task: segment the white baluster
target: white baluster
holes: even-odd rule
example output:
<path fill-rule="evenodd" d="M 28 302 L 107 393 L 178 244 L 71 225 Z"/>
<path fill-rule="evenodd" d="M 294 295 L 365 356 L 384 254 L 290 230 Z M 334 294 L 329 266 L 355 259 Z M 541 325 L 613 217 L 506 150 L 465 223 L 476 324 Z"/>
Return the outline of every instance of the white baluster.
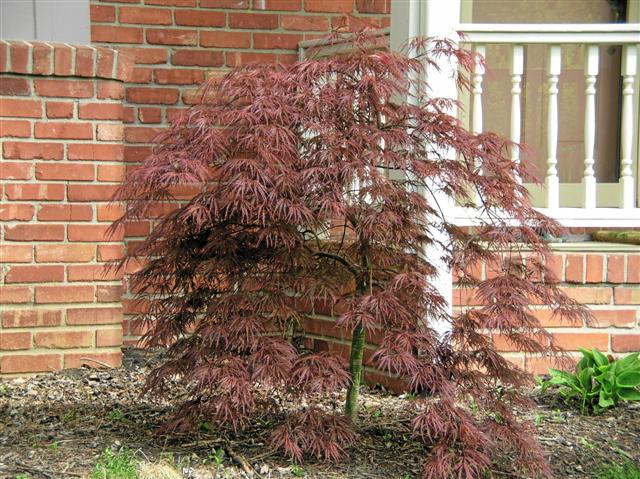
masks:
<path fill-rule="evenodd" d="M 633 120 L 633 106 L 634 80 L 637 70 L 637 57 L 638 49 L 637 45 L 630 45 L 624 47 L 622 73 L 623 78 L 622 101 L 621 156 L 620 193 L 620 208 L 633 208 L 635 201 L 633 172 L 632 171 L 632 143 L 634 135 Z"/>
<path fill-rule="evenodd" d="M 473 104 L 472 127 L 472 132 L 475 134 L 480 134 L 483 130 L 482 92 L 483 94 L 482 84 L 485 71 L 483 62 L 485 57 L 486 50 L 484 45 L 476 45 L 475 52 L 477 54 L 474 72 L 472 78 L 472 92 Z M 481 205 L 481 200 L 478 193 L 476 193 L 476 204 Z M 476 160 L 476 169 L 480 170 L 482 166 L 480 161 Z"/>
<path fill-rule="evenodd" d="M 524 47 L 521 45 L 514 45 L 512 52 L 511 79 L 512 84 L 511 95 L 512 93 L 511 106 L 511 114 L 510 137 L 511 141 L 515 143 L 520 143 L 521 139 L 521 84 L 524 66 Z M 517 147 L 513 147 L 511 153 L 512 162 L 520 163 L 520 149 Z M 518 181 L 521 182 L 521 180 L 518 176 Z"/>
<path fill-rule="evenodd" d="M 546 207 L 554 209 L 559 207 L 559 181 L 557 167 L 558 162 L 557 155 L 558 131 L 558 84 L 561 67 L 561 46 L 554 45 L 550 47 L 549 56 L 548 102 L 548 112 L 547 141 L 548 153 L 546 177 L 545 181 L 546 189 Z"/>
<path fill-rule="evenodd" d="M 586 89 L 584 135 L 584 148 L 585 152 L 584 169 L 582 182 L 583 188 L 583 207 L 589 209 L 596 208 L 596 181 L 594 169 L 594 154 L 596 119 L 595 102 L 596 88 L 595 86 L 598 73 L 599 50 L 599 46 L 595 45 L 587 46 L 585 66 Z"/>

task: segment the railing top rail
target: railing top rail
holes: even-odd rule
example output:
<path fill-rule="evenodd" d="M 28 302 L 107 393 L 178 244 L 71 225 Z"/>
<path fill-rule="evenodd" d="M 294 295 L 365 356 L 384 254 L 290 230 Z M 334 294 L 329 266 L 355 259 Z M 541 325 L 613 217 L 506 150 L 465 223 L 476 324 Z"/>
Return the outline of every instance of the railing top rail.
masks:
<path fill-rule="evenodd" d="M 463 23 L 456 29 L 464 33 L 467 42 L 474 43 L 515 43 L 576 44 L 640 44 L 640 23 L 610 24 L 491 24 Z"/>

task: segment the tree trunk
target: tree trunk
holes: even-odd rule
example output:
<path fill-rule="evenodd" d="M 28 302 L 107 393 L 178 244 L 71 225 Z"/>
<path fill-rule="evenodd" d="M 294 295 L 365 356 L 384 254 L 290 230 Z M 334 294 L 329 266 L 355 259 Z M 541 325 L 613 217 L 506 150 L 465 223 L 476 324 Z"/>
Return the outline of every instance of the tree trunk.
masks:
<path fill-rule="evenodd" d="M 362 380 L 362 367 L 365 339 L 365 331 L 361 324 L 358 324 L 353 331 L 351 346 L 350 363 L 351 383 L 348 389 L 345 407 L 345 414 L 353 420 L 355 420 L 358 412 L 358 406 L 359 390 Z"/>

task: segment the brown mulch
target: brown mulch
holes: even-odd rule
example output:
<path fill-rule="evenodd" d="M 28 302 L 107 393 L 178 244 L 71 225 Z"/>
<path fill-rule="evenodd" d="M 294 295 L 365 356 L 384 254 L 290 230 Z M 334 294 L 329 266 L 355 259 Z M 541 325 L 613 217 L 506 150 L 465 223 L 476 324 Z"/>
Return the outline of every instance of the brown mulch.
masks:
<path fill-rule="evenodd" d="M 273 419 L 264 417 L 236 437 L 203 427 L 202 431 L 186 436 L 159 440 L 156 431 L 171 415 L 172 403 L 138 398 L 146 373 L 161 360 L 161 352 L 135 349 L 127 349 L 123 368 L 106 370 L 80 369 L 30 377 L 0 381 L 0 478 L 15 478 L 19 473 L 35 479 L 83 478 L 89 476 L 101 452 L 108 448 L 115 450 L 123 446 L 131 449 L 142 462 L 153 464 L 172 464 L 182 477 L 189 479 L 222 478 L 288 478 L 299 477 L 333 479 L 362 478 L 408 479 L 419 477 L 420 464 L 425 456 L 423 446 L 411 439 L 406 418 L 402 411 L 407 399 L 379 391 L 364 391 L 360 419 L 361 433 L 359 447 L 351 451 L 349 460 L 337 465 L 312 462 L 296 467 L 266 446 Z M 539 440 L 548 454 L 557 479 L 589 479 L 603 464 L 630 461 L 640 463 L 640 404 L 622 405 L 599 416 L 587 417 L 555 400 L 553 395 L 541 396 L 535 390 L 530 394 L 539 407 L 521 414 L 536 423 Z M 497 478 L 521 479 L 529 477 L 512 469 L 505 458 L 504 470 L 496 473 Z M 217 453 L 224 464 L 216 464 L 213 458 Z"/>

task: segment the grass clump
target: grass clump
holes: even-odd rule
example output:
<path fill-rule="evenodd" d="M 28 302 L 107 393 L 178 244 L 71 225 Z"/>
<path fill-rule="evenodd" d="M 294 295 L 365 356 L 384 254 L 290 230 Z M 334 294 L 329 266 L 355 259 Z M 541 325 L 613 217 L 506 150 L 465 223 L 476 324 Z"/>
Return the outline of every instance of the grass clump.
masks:
<path fill-rule="evenodd" d="M 595 479 L 640 479 L 640 468 L 635 464 L 629 461 L 621 464 L 613 464 L 605 466 L 598 473 L 595 477 Z"/>
<path fill-rule="evenodd" d="M 110 449 L 105 449 L 99 459 L 91 474 L 91 479 L 137 479 L 137 465 L 138 461 L 133 452 L 126 448 L 122 448 L 115 452 Z"/>

